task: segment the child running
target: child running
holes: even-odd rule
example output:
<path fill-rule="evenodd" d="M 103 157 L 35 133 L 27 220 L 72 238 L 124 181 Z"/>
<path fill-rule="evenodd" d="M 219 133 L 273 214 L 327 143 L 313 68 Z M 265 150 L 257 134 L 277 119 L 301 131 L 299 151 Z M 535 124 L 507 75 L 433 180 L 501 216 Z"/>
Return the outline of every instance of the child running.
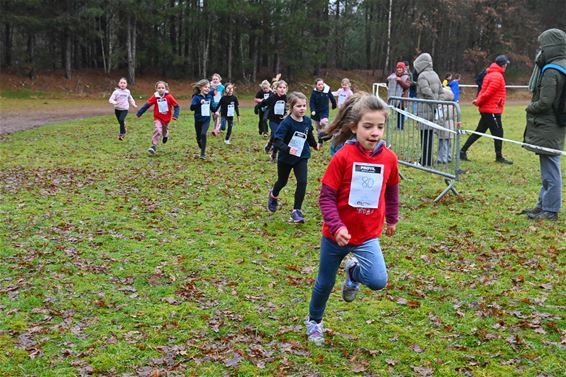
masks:
<path fill-rule="evenodd" d="M 121 142 L 125 136 L 127 131 L 126 126 L 125 119 L 128 113 L 130 103 L 134 108 L 137 108 L 135 101 L 131 95 L 130 91 L 126 88 L 128 84 L 126 78 L 121 78 L 118 83 L 118 86 L 113 92 L 109 99 L 110 104 L 114 105 L 116 119 L 118 120 L 119 126 L 119 134 L 118 138 Z"/>
<path fill-rule="evenodd" d="M 265 147 L 265 153 L 271 153 L 271 161 L 276 163 L 277 149 L 273 148 L 274 136 L 278 126 L 282 121 L 285 113 L 285 109 L 287 101 L 286 92 L 287 94 L 287 83 L 283 80 L 279 80 L 275 85 L 275 91 L 266 99 L 262 100 L 259 105 L 260 107 L 266 106 L 269 113 L 268 117 L 271 134 L 270 138 Z"/>
<path fill-rule="evenodd" d="M 203 79 L 194 84 L 192 100 L 190 107 L 190 110 L 194 111 L 195 127 L 196 137 L 197 143 L 200 149 L 200 160 L 206 160 L 206 152 L 207 134 L 211 118 L 211 112 L 214 110 L 213 97 L 210 93 L 210 83 L 207 79 Z"/>
<path fill-rule="evenodd" d="M 214 102 L 213 105 L 214 108 L 218 108 L 219 103 L 223 95 L 224 89 L 225 91 L 225 86 L 221 82 L 222 78 L 218 73 L 214 73 L 211 78 L 210 85 Z M 225 130 L 225 124 L 222 124 L 220 117 L 217 113 L 213 113 L 213 118 L 215 127 L 212 132 L 213 136 L 217 136 L 220 130 Z"/>
<path fill-rule="evenodd" d="M 382 139 L 387 115 L 387 105 L 376 97 L 367 93 L 357 93 L 348 99 L 329 128 L 331 133 L 337 129 L 341 131 L 336 138 L 335 143 L 347 142 L 331 160 L 323 177 L 319 201 L 324 222 L 322 232 L 319 272 L 312 293 L 309 309 L 309 316 L 306 322 L 308 340 L 320 346 L 323 342 L 323 316 L 330 293 L 335 283 L 337 271 L 342 260 L 350 253 L 355 254 L 345 262 L 345 280 L 342 286 L 342 297 L 347 302 L 354 301 L 361 283 L 373 290 L 383 289 L 387 282 L 387 272 L 379 241 L 384 224 L 384 217 L 387 223 L 386 235 L 391 236 L 395 233 L 398 216 L 398 187 L 399 179 L 396 155 L 386 147 Z"/>
<path fill-rule="evenodd" d="M 311 115 L 316 127 L 317 133 L 323 129 L 328 125 L 329 109 L 329 99 L 332 104 L 332 109 L 335 109 L 337 105 L 334 97 L 330 90 L 329 86 L 325 84 L 323 79 L 317 78 L 315 82 L 315 88 L 314 88 L 310 98 L 310 105 Z"/>
<path fill-rule="evenodd" d="M 295 223 L 304 223 L 305 219 L 301 211 L 303 201 L 305 196 L 307 184 L 307 164 L 310 157 L 310 146 L 318 150 L 319 148 L 312 133 L 313 129 L 310 118 L 305 116 L 306 108 L 306 96 L 299 92 L 292 92 L 289 97 L 289 114 L 279 125 L 275 133 L 274 140 L 275 146 L 280 152 L 277 164 L 277 170 L 278 178 L 269 194 L 268 201 L 268 210 L 273 213 L 278 209 L 278 197 L 280 192 L 286 185 L 292 169 L 293 169 L 297 183 L 295 192 L 293 209 L 291 215 L 291 220 Z"/>
<path fill-rule="evenodd" d="M 225 94 L 222 98 L 219 103 L 220 110 L 220 114 L 222 119 L 222 124 L 227 124 L 227 131 L 224 142 L 226 144 L 230 144 L 230 138 L 232 133 L 232 129 L 233 125 L 234 115 L 237 115 L 238 123 L 239 125 L 240 121 L 239 104 L 237 97 L 233 94 L 234 90 L 234 84 L 228 82 L 225 87 Z"/>
<path fill-rule="evenodd" d="M 332 92 L 332 95 L 339 98 L 338 99 L 337 104 L 338 108 L 341 108 L 345 102 L 349 97 L 353 95 L 353 93 L 351 89 L 351 83 L 349 79 L 347 78 L 343 78 L 341 82 L 341 88 L 336 91 Z"/>
<path fill-rule="evenodd" d="M 163 144 L 167 143 L 169 135 L 169 124 L 171 120 L 177 120 L 180 112 L 180 107 L 174 97 L 169 92 L 169 85 L 164 81 L 158 81 L 155 85 L 156 92 L 154 94 L 138 111 L 136 115 L 139 119 L 149 107 L 154 106 L 154 122 L 155 128 L 152 137 L 152 144 L 148 150 L 151 155 L 157 154 L 157 146 L 161 137 Z"/>
<path fill-rule="evenodd" d="M 261 136 L 268 137 L 268 120 L 267 118 L 268 114 L 267 110 L 267 106 L 260 106 L 260 103 L 271 95 L 271 85 L 268 80 L 263 80 L 260 86 L 261 89 L 257 92 L 254 99 L 255 105 L 254 111 L 258 116 L 258 131 Z"/>

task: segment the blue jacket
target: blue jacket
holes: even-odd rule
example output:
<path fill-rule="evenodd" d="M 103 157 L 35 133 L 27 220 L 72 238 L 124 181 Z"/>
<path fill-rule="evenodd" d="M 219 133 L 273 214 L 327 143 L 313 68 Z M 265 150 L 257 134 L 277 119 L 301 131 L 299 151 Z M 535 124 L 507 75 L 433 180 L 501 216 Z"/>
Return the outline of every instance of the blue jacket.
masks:
<path fill-rule="evenodd" d="M 311 154 L 309 146 L 316 147 L 317 144 L 313 134 L 313 129 L 311 119 L 308 117 L 304 116 L 302 123 L 295 120 L 289 115 L 283 119 L 276 131 L 274 137 L 274 143 L 276 148 L 280 151 L 278 159 L 279 162 L 283 162 L 290 165 L 294 165 L 302 159 L 309 159 Z M 290 148 L 288 145 L 292 138 L 295 132 L 300 132 L 306 134 L 307 138 L 300 157 L 294 156 L 289 154 Z"/>
<path fill-rule="evenodd" d="M 454 102 L 459 102 L 459 96 L 460 90 L 459 81 L 455 80 L 453 80 L 447 85 L 449 85 L 454 95 Z"/>
<path fill-rule="evenodd" d="M 329 89 L 327 93 L 319 91 L 315 89 L 312 93 L 310 99 L 310 104 L 309 102 L 311 112 L 315 110 L 315 115 L 311 117 L 314 120 L 319 121 L 323 118 L 328 118 L 329 112 L 329 99 L 332 104 L 332 109 L 335 109 L 337 105 L 334 97 L 330 89 Z"/>
<path fill-rule="evenodd" d="M 213 100 L 213 96 L 210 93 L 205 96 L 199 94 L 193 95 L 192 100 L 190 107 L 190 110 L 195 111 L 194 115 L 195 121 L 200 122 L 206 122 L 210 121 L 210 116 L 201 116 L 201 100 L 209 101 L 210 105 L 210 111 L 211 113 L 216 111 L 215 104 Z"/>

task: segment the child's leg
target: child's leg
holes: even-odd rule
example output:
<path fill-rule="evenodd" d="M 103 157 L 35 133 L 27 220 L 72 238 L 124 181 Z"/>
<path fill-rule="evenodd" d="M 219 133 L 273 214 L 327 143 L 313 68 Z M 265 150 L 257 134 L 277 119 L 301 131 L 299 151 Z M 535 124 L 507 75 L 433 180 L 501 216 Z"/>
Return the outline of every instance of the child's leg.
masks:
<path fill-rule="evenodd" d="M 312 120 L 313 124 L 314 123 L 316 131 L 319 132 L 320 130 L 320 122 L 317 120 Z"/>
<path fill-rule="evenodd" d="M 278 162 L 277 167 L 278 179 L 273 187 L 272 193 L 274 197 L 278 197 L 280 192 L 286 185 L 288 181 L 289 176 L 293 166 L 286 164 L 287 163 Z"/>
<path fill-rule="evenodd" d="M 307 185 L 308 163 L 308 159 L 301 159 L 293 168 L 297 183 L 294 199 L 294 205 L 293 209 L 301 209 L 304 199 Z"/>
<path fill-rule="evenodd" d="M 209 130 L 210 121 L 203 123 L 200 132 L 200 142 L 201 152 L 201 156 L 205 156 L 206 150 L 207 136 L 208 128 Z"/>
<path fill-rule="evenodd" d="M 162 132 L 163 126 L 160 120 L 154 120 L 154 124 L 155 126 L 154 131 L 152 137 L 152 145 L 158 145 L 160 139 L 162 135 Z"/>
<path fill-rule="evenodd" d="M 201 132 L 203 124 L 202 122 L 199 122 L 195 120 L 195 132 L 197 143 L 200 149 L 202 147 L 201 142 Z"/>
<path fill-rule="evenodd" d="M 328 124 L 329 120 L 328 117 L 325 117 L 320 120 L 320 129 L 323 130 L 325 129 Z"/>
<path fill-rule="evenodd" d="M 214 136 L 218 135 L 218 134 L 220 130 L 220 116 L 217 116 L 215 112 L 213 115 L 214 127 L 213 132 L 212 132 Z"/>
<path fill-rule="evenodd" d="M 329 296 L 335 284 L 337 271 L 343 258 L 348 254 L 348 247 L 341 247 L 333 241 L 323 236 L 321 240 L 319 269 L 315 284 L 313 288 L 309 306 L 309 318 L 318 322 L 322 320 L 323 316 Z"/>
<path fill-rule="evenodd" d="M 225 129 L 226 131 L 226 125 L 227 117 L 222 117 L 220 123 L 220 130 L 224 131 Z"/>
<path fill-rule="evenodd" d="M 126 110 L 115 110 L 115 115 L 119 123 L 120 135 L 124 135 L 126 134 L 125 121 L 126 116 L 128 113 L 128 111 Z"/>
<path fill-rule="evenodd" d="M 227 117 L 223 117 L 223 121 L 228 124 L 227 128 L 227 132 L 226 135 L 225 140 L 229 140 L 231 136 L 233 124 L 233 119 L 232 117 L 228 118 Z"/>
<path fill-rule="evenodd" d="M 360 263 L 351 270 L 351 276 L 353 281 L 361 283 L 373 290 L 379 290 L 385 288 L 387 281 L 387 272 L 385 263 L 378 238 L 374 238 L 367 241 L 361 245 L 356 247 L 353 252 Z"/>

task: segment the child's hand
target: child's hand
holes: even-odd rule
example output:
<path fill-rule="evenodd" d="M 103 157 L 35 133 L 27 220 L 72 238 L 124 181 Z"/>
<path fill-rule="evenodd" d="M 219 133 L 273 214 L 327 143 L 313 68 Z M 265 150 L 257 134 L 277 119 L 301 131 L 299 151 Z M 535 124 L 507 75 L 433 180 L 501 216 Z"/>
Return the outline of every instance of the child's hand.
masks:
<path fill-rule="evenodd" d="M 238 124 L 240 123 L 240 116 L 237 116 Z"/>
<path fill-rule="evenodd" d="M 205 103 L 205 101 L 203 98 L 200 102 L 201 105 Z"/>
<path fill-rule="evenodd" d="M 315 150 L 320 151 L 321 147 L 322 147 L 322 143 L 317 143 L 316 148 L 315 146 Z"/>
<path fill-rule="evenodd" d="M 289 154 L 290 154 L 294 156 L 298 156 L 298 152 L 297 148 L 293 147 L 290 147 Z"/>
<path fill-rule="evenodd" d="M 316 112 L 314 111 L 312 111 L 311 114 L 311 116 L 315 116 Z"/>
<path fill-rule="evenodd" d="M 336 232 L 335 237 L 337 244 L 342 247 L 348 245 L 350 238 L 351 240 L 351 236 L 345 226 L 343 226 Z"/>
<path fill-rule="evenodd" d="M 385 234 L 388 236 L 393 236 L 395 234 L 396 230 L 396 224 L 391 224 L 393 225 L 387 224 L 386 227 Z"/>
<path fill-rule="evenodd" d="M 176 121 L 178 119 L 176 117 L 172 117 L 172 120 Z"/>

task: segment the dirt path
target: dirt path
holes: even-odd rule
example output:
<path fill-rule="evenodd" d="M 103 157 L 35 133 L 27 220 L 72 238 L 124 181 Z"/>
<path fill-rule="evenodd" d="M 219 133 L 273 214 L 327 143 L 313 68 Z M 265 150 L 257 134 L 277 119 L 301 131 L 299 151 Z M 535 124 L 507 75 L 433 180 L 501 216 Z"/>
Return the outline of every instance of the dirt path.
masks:
<path fill-rule="evenodd" d="M 112 106 L 101 101 L 95 100 L 11 100 L 9 101 L 3 101 L 0 107 L 0 135 L 12 133 L 29 129 L 40 127 L 47 124 L 58 123 L 70 120 L 87 118 L 92 117 L 113 115 L 113 111 Z M 189 105 L 188 101 L 178 101 L 181 107 L 183 112 L 187 114 Z M 241 107 L 250 107 L 253 105 L 252 100 L 241 100 Z M 129 113 L 134 113 L 138 109 L 131 108 Z M 138 101 L 138 106 L 142 106 L 143 102 Z"/>

